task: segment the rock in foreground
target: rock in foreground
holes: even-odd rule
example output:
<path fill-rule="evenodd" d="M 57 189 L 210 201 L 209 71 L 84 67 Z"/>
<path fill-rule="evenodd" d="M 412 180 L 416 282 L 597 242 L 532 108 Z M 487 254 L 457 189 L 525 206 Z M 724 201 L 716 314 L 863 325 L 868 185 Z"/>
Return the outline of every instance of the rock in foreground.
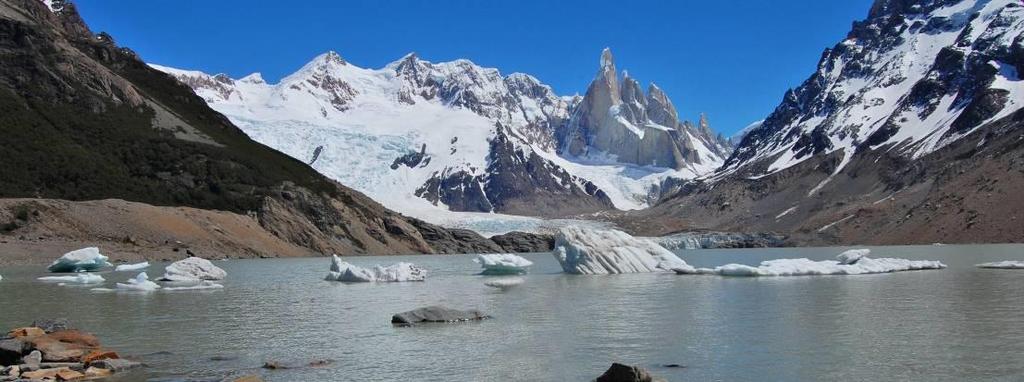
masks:
<path fill-rule="evenodd" d="M 613 363 L 607 371 L 595 380 L 595 382 L 649 382 L 660 381 L 660 379 L 655 379 L 648 371 L 636 366 L 629 366 L 618 363 Z"/>
<path fill-rule="evenodd" d="M 107 256 L 102 255 L 97 247 L 90 247 L 72 251 L 67 253 L 53 262 L 48 268 L 48 272 L 61 273 L 82 272 L 95 271 L 111 265 Z"/>
<path fill-rule="evenodd" d="M 224 270 L 214 265 L 208 260 L 197 257 L 190 257 L 171 264 L 165 270 L 165 274 L 158 280 L 163 281 L 186 282 L 197 282 L 205 280 L 222 280 L 228 275 Z"/>
<path fill-rule="evenodd" d="M 427 271 L 414 265 L 414 264 L 402 262 L 385 267 L 378 265 L 370 269 L 356 266 L 342 260 L 339 256 L 335 255 L 332 259 L 332 263 L 328 274 L 324 279 L 328 281 L 351 282 L 395 282 L 424 281 L 426 277 Z"/>
<path fill-rule="evenodd" d="M 527 273 L 529 267 L 533 265 L 532 262 L 520 256 L 512 254 L 480 254 L 473 260 L 484 268 L 483 275 L 498 275 L 521 274 Z"/>
<path fill-rule="evenodd" d="M 121 359 L 116 352 L 103 348 L 97 338 L 91 334 L 68 328 L 65 321 L 44 321 L 48 330 L 38 327 L 25 327 L 11 330 L 0 342 L 0 381 L 15 380 L 74 380 L 103 377 L 142 366 L 137 362 Z"/>
<path fill-rule="evenodd" d="M 401 325 L 410 325 L 422 323 L 443 323 L 473 321 L 486 319 L 490 317 L 477 310 L 462 311 L 439 306 L 429 306 L 402 313 L 395 314 L 392 319 L 392 324 Z"/>
<path fill-rule="evenodd" d="M 566 227 L 559 232 L 553 254 L 560 263 L 564 271 L 571 274 L 608 274 L 641 273 L 692 268 L 670 251 L 650 240 L 633 237 L 621 231 L 611 230 L 588 229 L 576 227 Z"/>

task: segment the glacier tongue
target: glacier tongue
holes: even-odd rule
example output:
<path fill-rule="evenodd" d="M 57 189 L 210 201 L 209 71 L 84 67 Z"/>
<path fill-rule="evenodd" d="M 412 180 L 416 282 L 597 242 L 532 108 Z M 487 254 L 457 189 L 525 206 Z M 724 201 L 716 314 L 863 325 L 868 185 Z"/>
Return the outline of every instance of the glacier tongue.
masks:
<path fill-rule="evenodd" d="M 641 273 L 677 270 L 694 270 L 687 263 L 668 250 L 648 239 L 636 238 L 618 230 L 600 230 L 575 227 L 562 228 L 557 237 L 553 254 L 567 274 L 608 274 Z"/>

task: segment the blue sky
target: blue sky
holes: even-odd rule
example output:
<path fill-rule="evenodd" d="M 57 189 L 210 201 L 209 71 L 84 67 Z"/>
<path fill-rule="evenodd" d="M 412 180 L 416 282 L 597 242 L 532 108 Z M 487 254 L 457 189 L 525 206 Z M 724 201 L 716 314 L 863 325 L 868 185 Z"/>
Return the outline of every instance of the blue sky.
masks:
<path fill-rule="evenodd" d="M 612 47 L 617 65 L 645 84 L 653 81 L 666 91 L 684 117 L 694 121 L 700 112 L 706 112 L 714 129 L 729 134 L 770 113 L 779 102 L 786 89 L 796 86 L 812 73 L 823 50 L 844 38 L 854 20 L 864 19 L 872 1 L 865 0 L 615 1 L 476 1 L 462 0 L 412 1 L 348 0 L 344 1 L 162 0 L 76 0 L 81 12 L 94 31 L 107 31 L 122 45 L 134 49 L 148 62 L 240 77 L 259 70 L 270 83 L 294 71 L 320 53 L 333 49 L 354 65 L 377 68 L 414 51 L 426 60 L 439 61 L 467 58 L 483 66 L 496 67 L 504 73 L 523 72 L 534 75 L 561 94 L 583 93 L 596 72 L 601 48 Z"/>

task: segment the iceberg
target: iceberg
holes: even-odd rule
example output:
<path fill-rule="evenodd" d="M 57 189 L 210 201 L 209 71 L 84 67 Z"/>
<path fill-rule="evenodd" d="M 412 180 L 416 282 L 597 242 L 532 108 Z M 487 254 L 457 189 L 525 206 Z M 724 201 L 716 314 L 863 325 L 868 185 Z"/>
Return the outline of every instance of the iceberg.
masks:
<path fill-rule="evenodd" d="M 532 262 L 520 256 L 512 254 L 481 254 L 473 261 L 479 264 L 484 268 L 483 275 L 499 275 L 520 274 L 527 273 L 529 267 L 533 265 Z"/>
<path fill-rule="evenodd" d="M 111 265 L 107 256 L 102 255 L 97 247 L 89 247 L 66 253 L 58 259 L 53 262 L 48 268 L 48 272 L 61 273 L 69 273 L 87 271 L 94 271 Z"/>
<path fill-rule="evenodd" d="M 157 280 L 162 281 L 185 282 L 196 282 L 204 280 L 222 280 L 228 275 L 224 270 L 214 265 L 208 260 L 197 257 L 191 257 L 175 262 L 166 267 L 164 275 Z"/>
<path fill-rule="evenodd" d="M 731 277 L 770 277 L 836 275 L 857 275 L 887 273 L 907 271 L 943 269 L 947 266 L 938 261 L 918 261 L 895 258 L 881 258 L 875 259 L 866 256 L 871 252 L 866 249 L 845 251 L 837 256 L 837 260 L 814 261 L 805 258 L 793 259 L 780 259 L 764 261 L 757 267 L 739 264 L 729 264 L 713 268 L 685 269 L 687 268 L 674 269 L 679 274 L 696 274 L 717 275 Z"/>
<path fill-rule="evenodd" d="M 62 276 L 52 276 L 40 277 L 37 279 L 41 281 L 56 282 L 78 284 L 92 284 L 101 283 L 105 281 L 103 277 L 99 275 L 87 273 L 78 273 L 74 275 Z"/>
<path fill-rule="evenodd" d="M 223 285 L 215 283 L 211 281 L 202 281 L 198 284 L 189 286 L 171 286 L 162 288 L 165 291 L 178 291 L 201 290 L 220 289 L 224 288 Z"/>
<path fill-rule="evenodd" d="M 996 269 L 1024 269 L 1024 261 L 1001 261 L 999 262 L 993 262 L 978 264 L 975 266 L 979 268 Z"/>
<path fill-rule="evenodd" d="M 344 261 L 339 256 L 333 255 L 330 271 L 324 280 L 330 281 L 349 282 L 393 282 L 424 281 L 426 277 L 427 271 L 414 265 L 415 264 L 402 262 L 385 267 L 380 265 L 377 265 L 371 269 L 364 268 L 353 265 Z"/>
<path fill-rule="evenodd" d="M 677 270 L 693 270 L 693 268 L 670 251 L 648 239 L 635 238 L 621 231 L 582 228 L 578 227 L 567 227 L 560 230 L 557 236 L 553 254 L 567 274 L 609 274 L 638 273 Z"/>
<path fill-rule="evenodd" d="M 126 271 L 135 271 L 145 269 L 151 265 L 147 262 L 141 262 L 143 263 L 131 264 L 123 264 L 116 266 L 115 271 L 119 272 Z"/>
<path fill-rule="evenodd" d="M 125 283 L 116 283 L 117 290 L 130 291 L 151 292 L 161 288 L 161 286 L 149 280 L 146 272 L 141 272 L 135 277 L 129 280 Z"/>
<path fill-rule="evenodd" d="M 488 281 L 483 284 L 487 286 L 504 290 L 506 290 L 519 285 L 523 283 L 525 279 L 518 277 L 511 278 L 502 278 Z"/>

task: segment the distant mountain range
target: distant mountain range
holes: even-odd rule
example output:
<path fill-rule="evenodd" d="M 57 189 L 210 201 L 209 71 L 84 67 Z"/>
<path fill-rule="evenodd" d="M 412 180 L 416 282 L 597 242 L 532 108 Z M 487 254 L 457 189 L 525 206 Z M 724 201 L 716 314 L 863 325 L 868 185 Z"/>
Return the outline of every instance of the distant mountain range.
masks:
<path fill-rule="evenodd" d="M 636 79 L 617 72 L 610 50 L 602 52 L 598 74 L 584 96 L 560 96 L 531 75 L 516 73 L 504 77 L 496 69 L 482 68 L 467 60 L 431 64 L 412 53 L 380 69 L 363 69 L 328 51 L 276 84 L 267 84 L 258 73 L 238 79 L 153 65 L 189 85 L 215 109 L 223 113 L 255 139 L 310 164 L 319 171 L 402 212 L 427 218 L 439 209 L 559 217 L 614 209 L 643 209 L 658 199 L 661 182 L 668 178 L 692 179 L 715 170 L 731 152 L 731 142 L 713 132 L 703 116 L 697 125 L 680 119 L 669 97 L 652 83 L 644 93 Z"/>

